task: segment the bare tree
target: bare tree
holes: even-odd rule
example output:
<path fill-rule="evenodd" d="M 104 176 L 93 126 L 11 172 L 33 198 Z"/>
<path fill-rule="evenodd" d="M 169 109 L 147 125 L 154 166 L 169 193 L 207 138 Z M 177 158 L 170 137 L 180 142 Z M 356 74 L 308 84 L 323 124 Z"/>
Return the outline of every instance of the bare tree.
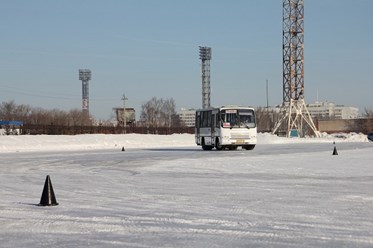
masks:
<path fill-rule="evenodd" d="M 369 109 L 365 108 L 363 116 L 367 118 L 373 118 L 373 109 Z"/>
<path fill-rule="evenodd" d="M 7 120 L 14 120 L 16 112 L 16 110 L 17 106 L 14 101 L 11 101 L 7 102 L 3 102 L 0 106 L 0 119 Z"/>
<path fill-rule="evenodd" d="M 92 125 L 93 119 L 90 115 L 86 113 L 81 110 L 75 109 L 71 110 L 68 112 L 62 110 L 56 109 L 48 110 L 41 108 L 33 108 L 28 105 L 17 105 L 13 100 L 8 102 L 3 102 L 0 106 L 0 119 L 5 120 L 15 120 L 24 122 L 26 124 L 49 125 L 64 125 L 62 126 L 74 125 L 87 126 Z"/>
<path fill-rule="evenodd" d="M 87 126 L 92 125 L 92 117 L 90 116 L 86 113 L 78 109 L 72 109 L 74 110 L 69 110 L 71 111 L 67 114 L 68 118 L 68 122 L 67 125 L 82 126 Z"/>
<path fill-rule="evenodd" d="M 373 130 L 373 109 L 368 109 L 366 107 L 363 115 L 366 119 L 365 129 L 365 133 L 372 132 Z"/>
<path fill-rule="evenodd" d="M 173 122 L 173 118 L 176 114 L 176 109 L 175 111 L 176 106 L 175 102 L 173 98 L 165 100 L 161 99 L 156 99 L 158 98 L 154 97 L 142 105 L 142 108 L 140 116 L 140 120 L 142 124 L 148 127 L 171 127 Z"/>
<path fill-rule="evenodd" d="M 48 111 L 44 109 L 40 108 L 34 108 L 31 112 L 29 116 L 28 123 L 37 125 L 44 124 L 45 124 L 48 118 Z"/>
<path fill-rule="evenodd" d="M 175 102 L 173 98 L 165 100 L 162 107 L 163 111 L 164 126 L 169 127 L 173 126 L 172 125 L 172 117 L 176 115 L 176 106 Z"/>
<path fill-rule="evenodd" d="M 16 110 L 14 114 L 15 117 L 13 118 L 16 120 L 20 120 L 24 121 L 27 120 L 32 111 L 32 107 L 28 105 L 21 104 L 16 107 Z"/>
<path fill-rule="evenodd" d="M 259 107 L 257 108 L 256 109 L 256 116 L 257 122 L 258 132 L 271 132 L 274 127 L 276 121 L 280 118 L 279 113 L 276 112 L 272 110 L 268 110 L 267 108 Z"/>

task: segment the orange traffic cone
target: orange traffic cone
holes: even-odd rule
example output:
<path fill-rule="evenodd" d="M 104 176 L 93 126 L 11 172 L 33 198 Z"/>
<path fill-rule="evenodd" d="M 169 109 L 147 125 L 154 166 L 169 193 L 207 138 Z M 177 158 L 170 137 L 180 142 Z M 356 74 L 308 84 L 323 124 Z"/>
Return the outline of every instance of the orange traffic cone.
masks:
<path fill-rule="evenodd" d="M 58 205 L 54 192 L 50 178 L 50 177 L 48 174 L 45 181 L 44 187 L 39 205 L 40 206 L 53 206 Z"/>

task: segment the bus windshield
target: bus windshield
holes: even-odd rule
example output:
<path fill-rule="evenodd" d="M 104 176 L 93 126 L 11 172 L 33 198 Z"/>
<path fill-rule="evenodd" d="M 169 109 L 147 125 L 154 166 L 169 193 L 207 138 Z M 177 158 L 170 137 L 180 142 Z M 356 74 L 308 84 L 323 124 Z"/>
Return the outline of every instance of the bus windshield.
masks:
<path fill-rule="evenodd" d="M 221 110 L 221 115 L 222 127 L 231 128 L 252 128 L 256 127 L 256 125 L 254 111 L 250 109 L 224 109 L 226 110 Z"/>

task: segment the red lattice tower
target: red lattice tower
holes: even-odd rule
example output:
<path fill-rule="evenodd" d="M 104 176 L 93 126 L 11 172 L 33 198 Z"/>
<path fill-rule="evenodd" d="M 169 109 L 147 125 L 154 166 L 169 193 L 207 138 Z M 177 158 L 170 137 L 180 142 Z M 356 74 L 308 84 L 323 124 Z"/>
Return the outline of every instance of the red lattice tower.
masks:
<path fill-rule="evenodd" d="M 283 107 L 283 112 L 282 116 L 276 124 L 273 133 L 277 132 L 280 127 L 287 130 L 285 130 L 288 137 L 292 131 L 296 129 L 299 136 L 304 136 L 306 131 L 312 131 L 316 136 L 320 136 L 307 109 L 304 99 L 304 0 L 283 0 Z M 305 122 L 311 130 L 307 130 L 307 127 L 302 124 Z"/>

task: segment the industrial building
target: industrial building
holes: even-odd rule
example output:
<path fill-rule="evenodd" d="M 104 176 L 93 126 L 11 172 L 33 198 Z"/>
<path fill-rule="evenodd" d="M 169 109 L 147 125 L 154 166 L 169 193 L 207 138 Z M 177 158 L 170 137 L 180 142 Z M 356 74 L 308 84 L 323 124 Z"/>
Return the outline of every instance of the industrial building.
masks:
<path fill-rule="evenodd" d="M 117 108 L 113 108 L 113 109 L 115 116 L 116 126 L 123 126 L 121 127 L 129 126 L 133 126 L 135 123 L 135 109 L 133 108 L 125 108 L 125 110 L 124 112 L 124 108 L 119 108 L 119 107 Z M 125 119 L 125 124 L 124 122 Z"/>

